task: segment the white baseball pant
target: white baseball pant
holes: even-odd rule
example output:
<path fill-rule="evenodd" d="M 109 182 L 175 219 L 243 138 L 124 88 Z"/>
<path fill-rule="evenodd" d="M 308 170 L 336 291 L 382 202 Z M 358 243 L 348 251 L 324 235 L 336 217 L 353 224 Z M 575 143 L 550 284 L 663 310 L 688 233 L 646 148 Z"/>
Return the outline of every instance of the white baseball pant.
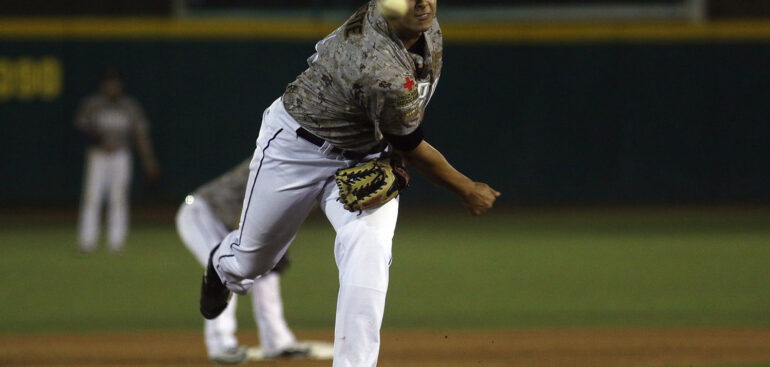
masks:
<path fill-rule="evenodd" d="M 106 195 L 108 195 L 108 245 L 111 250 L 118 251 L 122 249 L 126 238 L 129 217 L 128 212 L 128 199 L 130 182 L 132 174 L 132 158 L 131 153 L 127 148 L 109 152 L 93 148 L 87 151 L 79 223 L 79 246 L 81 251 L 90 252 L 96 249 L 99 234 L 101 210 Z"/>
<path fill-rule="evenodd" d="M 279 98 L 265 111 L 255 153 L 250 166 L 251 170 L 242 212 L 240 228 L 228 234 L 214 255 L 214 266 L 228 288 L 237 293 L 246 293 L 254 278 L 270 270 L 284 254 L 314 203 L 318 202 L 336 232 L 334 252 L 339 274 L 339 288 L 336 317 L 333 367 L 376 367 L 380 343 L 379 333 L 383 317 L 391 257 L 392 240 L 397 220 L 398 200 L 392 200 L 381 207 L 354 213 L 348 211 L 337 201 L 339 194 L 334 178 L 336 169 L 348 167 L 356 163 L 330 151 L 332 147 L 327 144 L 320 148 L 296 135 L 298 124 L 287 112 Z"/>
<path fill-rule="evenodd" d="M 280 276 L 276 273 L 269 273 L 254 282 L 252 290 L 252 302 L 254 316 L 258 327 L 261 345 L 266 355 L 274 355 L 294 345 L 296 341 L 284 318 L 282 301 L 280 291 Z M 208 262 L 209 253 L 228 233 L 224 224 L 215 218 L 206 202 L 202 198 L 194 196 L 188 196 L 178 211 L 176 219 L 177 229 L 182 241 L 199 262 L 205 267 Z M 236 301 L 238 297 L 233 297 L 230 303 L 221 315 L 213 320 L 204 320 L 204 332 L 205 342 L 209 355 L 220 354 L 231 348 L 239 345 L 235 334 L 237 328 L 236 313 Z"/>

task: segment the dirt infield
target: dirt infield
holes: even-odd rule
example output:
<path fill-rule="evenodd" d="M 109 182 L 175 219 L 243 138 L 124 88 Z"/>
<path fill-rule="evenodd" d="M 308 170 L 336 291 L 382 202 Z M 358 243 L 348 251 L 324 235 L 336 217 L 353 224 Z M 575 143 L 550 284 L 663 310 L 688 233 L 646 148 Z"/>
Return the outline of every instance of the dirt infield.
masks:
<path fill-rule="evenodd" d="M 566 330 L 494 331 L 384 331 L 379 367 L 455 367 L 464 366 L 524 367 L 557 366 L 616 367 L 738 365 L 770 363 L 770 330 L 748 329 L 662 330 L 570 329 Z M 171 333 L 144 333 L 31 335 L 27 336 L 0 335 L 0 366 L 208 366 L 203 349 L 202 336 L 197 332 L 175 332 Z M 331 361 L 271 361 L 249 364 L 253 365 L 305 367 L 331 366 Z M 298 338 L 331 341 L 331 333 L 299 332 Z M 241 334 L 241 342 L 256 344 L 256 337 L 249 332 Z"/>

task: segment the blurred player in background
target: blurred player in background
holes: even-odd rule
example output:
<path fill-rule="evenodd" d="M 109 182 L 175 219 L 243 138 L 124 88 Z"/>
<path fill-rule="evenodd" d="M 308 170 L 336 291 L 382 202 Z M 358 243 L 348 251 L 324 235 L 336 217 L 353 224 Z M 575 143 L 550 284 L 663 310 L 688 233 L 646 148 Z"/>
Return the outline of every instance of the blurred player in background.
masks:
<path fill-rule="evenodd" d="M 99 233 L 102 204 L 107 198 L 108 204 L 108 224 L 107 237 L 109 249 L 113 251 L 121 251 L 124 246 L 129 219 L 129 207 L 128 200 L 132 169 L 132 148 L 136 146 L 149 181 L 155 181 L 159 173 L 159 167 L 153 151 L 149 131 L 149 124 L 139 103 L 123 92 L 123 82 L 120 74 L 115 68 L 108 68 L 103 74 L 99 91 L 91 96 L 86 97 L 80 106 L 74 122 L 77 129 L 84 134 L 88 142 L 85 157 L 84 181 L 81 202 L 79 225 L 79 248 L 84 254 L 96 250 Z"/>
<path fill-rule="evenodd" d="M 176 220 L 178 232 L 183 242 L 201 264 L 205 267 L 211 250 L 231 231 L 238 227 L 249 171 L 249 159 L 228 172 L 204 185 L 187 197 L 178 212 Z M 298 343 L 284 318 L 280 287 L 279 275 L 288 265 L 288 260 L 285 255 L 270 272 L 255 280 L 252 287 L 253 312 L 257 323 L 262 350 L 262 357 L 266 359 L 330 358 L 332 354 L 318 349 L 320 344 Z M 242 363 L 246 358 L 246 348 L 239 345 L 235 336 L 236 326 L 236 298 L 232 299 L 223 313 L 213 320 L 205 320 L 204 325 L 205 342 L 210 360 L 215 363 Z"/>

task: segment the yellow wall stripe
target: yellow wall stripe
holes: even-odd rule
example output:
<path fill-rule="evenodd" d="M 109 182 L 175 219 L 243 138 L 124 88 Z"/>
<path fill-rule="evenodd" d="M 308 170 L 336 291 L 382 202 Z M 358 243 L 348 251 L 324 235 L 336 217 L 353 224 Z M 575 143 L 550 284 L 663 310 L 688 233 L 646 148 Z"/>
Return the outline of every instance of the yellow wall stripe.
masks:
<path fill-rule="evenodd" d="M 0 18 L 0 39 L 13 40 L 33 39 L 50 40 L 112 40 L 117 39 L 132 40 L 155 39 L 262 39 L 315 40 L 323 37 L 338 26 L 340 22 L 297 20 L 253 20 L 191 19 L 182 20 L 147 18 Z M 770 40 L 770 21 L 752 22 L 713 22 L 702 24 L 678 23 L 666 23 L 538 24 L 442 23 L 446 40 L 461 42 L 503 42 L 507 43 L 530 42 L 634 41 L 738 40 Z"/>
<path fill-rule="evenodd" d="M 141 18 L 95 18 L 73 19 L 66 18 L 32 19 L 0 19 L 0 38 L 73 39 L 169 39 L 186 38 L 203 39 L 218 38 L 251 39 L 270 38 L 293 39 L 315 39 L 328 33 L 339 24 L 319 22 L 230 20 L 180 20 Z"/>
<path fill-rule="evenodd" d="M 460 41 L 539 42 L 572 42 L 595 41 L 676 41 L 699 40 L 770 40 L 770 22 L 758 22 L 754 23 L 742 22 L 715 22 L 703 24 L 675 23 L 630 23 L 584 24 L 530 25 L 518 24 L 498 26 L 483 25 L 479 26 L 459 24 L 452 24 L 445 28 L 446 39 Z"/>

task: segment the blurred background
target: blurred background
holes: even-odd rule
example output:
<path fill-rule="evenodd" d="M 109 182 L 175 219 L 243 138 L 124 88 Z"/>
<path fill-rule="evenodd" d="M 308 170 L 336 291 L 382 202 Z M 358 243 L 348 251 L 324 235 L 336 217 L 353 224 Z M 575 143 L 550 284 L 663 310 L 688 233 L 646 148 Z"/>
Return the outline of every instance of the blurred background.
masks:
<path fill-rule="evenodd" d="M 462 172 L 503 192 L 493 212 L 482 218 L 466 217 L 455 197 L 418 178 L 404 195 L 384 328 L 484 328 L 501 329 L 583 327 L 769 328 L 770 324 L 770 70 L 770 0 L 439 0 L 438 14 L 444 33 L 444 66 L 441 82 L 425 116 L 426 137 Z M 4 300 L 0 302 L 0 333 L 199 329 L 196 307 L 199 268 L 176 237 L 172 218 L 185 195 L 252 154 L 263 111 L 305 67 L 315 43 L 338 26 L 364 2 L 360 0 L 116 0 L 0 1 L 0 270 Z M 124 257 L 99 252 L 86 259 L 76 257 L 76 224 L 83 180 L 85 143 L 73 124 L 81 100 L 97 90 L 106 66 L 120 69 L 126 91 L 143 106 L 160 169 L 157 181 L 148 179 L 136 158 L 131 191 L 132 225 Z M 315 213 L 293 246 L 294 265 L 283 281 L 287 319 L 299 329 L 331 330 L 336 292 L 336 272 L 331 251 L 334 235 L 324 218 Z M 246 316 L 240 326 L 254 329 Z"/>
<path fill-rule="evenodd" d="M 442 0 L 439 14 L 446 34 L 446 72 L 426 118 L 427 135 L 464 173 L 487 180 L 504 193 L 502 204 L 647 203 L 766 203 L 770 197 L 770 145 L 767 62 L 770 7 L 766 1 L 695 1 L 691 0 L 621 1 L 462 1 Z M 141 103 L 150 122 L 158 158 L 163 167 L 162 178 L 152 194 L 134 184 L 132 197 L 137 205 L 177 204 L 188 192 L 252 152 L 262 112 L 304 68 L 315 42 L 342 22 L 362 1 L 244 1 L 186 0 L 164 1 L 33 1 L 1 3 L 0 84 L 2 172 L 7 179 L 0 181 L 0 201 L 4 207 L 45 206 L 71 207 L 77 203 L 81 186 L 82 150 L 72 123 L 79 100 L 96 90 L 104 67 L 115 66 L 123 73 L 126 91 Z M 443 202 L 454 199 L 421 182 L 405 200 L 420 202 Z"/>
<path fill-rule="evenodd" d="M 464 173 L 487 180 L 505 194 L 500 200 L 506 204 L 767 202 L 770 197 L 770 146 L 767 58 L 768 25 L 760 20 L 770 15 L 767 1 L 727 1 L 661 0 L 640 2 L 618 1 L 441 1 L 440 12 L 446 36 L 446 72 L 426 118 L 427 134 Z M 90 2 L 77 0 L 4 2 L 0 7 L 3 22 L 0 31 L 0 100 L 2 104 L 2 172 L 14 178 L 0 181 L 0 201 L 4 206 L 72 206 L 77 203 L 81 184 L 82 149 L 72 125 L 78 101 L 96 89 L 103 68 L 115 65 L 124 75 L 126 91 L 144 105 L 163 171 L 161 183 L 151 195 L 134 184 L 134 201 L 140 205 L 176 204 L 189 191 L 252 152 L 262 110 L 306 67 L 305 60 L 313 51 L 313 43 L 342 22 L 361 1 L 227 1 L 203 0 Z M 421 183 L 404 200 L 441 202 L 453 199 Z"/>

